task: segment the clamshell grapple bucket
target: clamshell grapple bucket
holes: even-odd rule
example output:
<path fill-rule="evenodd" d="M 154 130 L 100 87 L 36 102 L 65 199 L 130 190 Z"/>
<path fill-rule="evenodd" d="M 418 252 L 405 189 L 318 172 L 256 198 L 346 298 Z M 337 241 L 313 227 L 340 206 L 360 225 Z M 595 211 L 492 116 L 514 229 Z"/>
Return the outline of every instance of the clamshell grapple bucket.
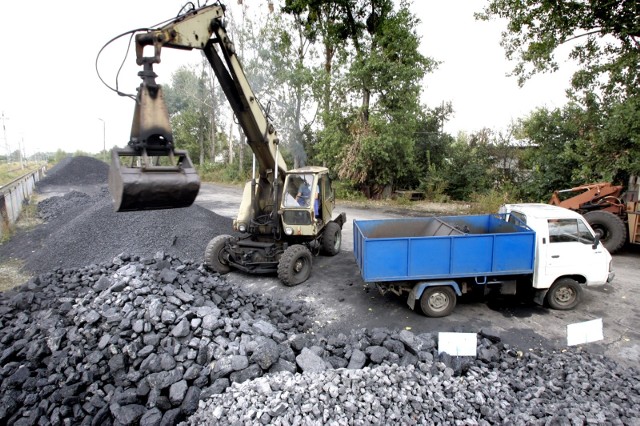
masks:
<path fill-rule="evenodd" d="M 113 201 L 115 212 L 149 210 L 188 207 L 193 203 L 199 191 L 200 181 L 196 172 L 186 151 L 178 150 L 170 151 L 164 155 L 148 156 L 146 151 L 139 152 L 130 148 L 112 150 L 111 166 L 109 172 L 109 190 Z"/>

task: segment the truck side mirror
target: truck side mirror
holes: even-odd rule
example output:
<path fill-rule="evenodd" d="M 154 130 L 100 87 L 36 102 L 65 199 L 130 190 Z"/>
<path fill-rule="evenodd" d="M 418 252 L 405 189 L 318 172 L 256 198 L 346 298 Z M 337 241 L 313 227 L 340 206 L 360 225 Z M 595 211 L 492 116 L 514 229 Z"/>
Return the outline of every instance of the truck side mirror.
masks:
<path fill-rule="evenodd" d="M 597 234 L 594 239 L 593 246 L 592 244 L 592 249 L 596 249 L 600 243 L 600 238 Z"/>

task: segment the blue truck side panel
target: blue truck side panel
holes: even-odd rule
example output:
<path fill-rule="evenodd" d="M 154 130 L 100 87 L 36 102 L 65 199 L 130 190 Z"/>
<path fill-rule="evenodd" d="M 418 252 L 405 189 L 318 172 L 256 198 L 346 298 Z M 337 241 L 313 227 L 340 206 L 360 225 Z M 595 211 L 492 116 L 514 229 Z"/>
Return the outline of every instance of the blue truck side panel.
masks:
<path fill-rule="evenodd" d="M 535 233 L 529 228 L 504 221 L 499 215 L 479 215 L 475 216 L 460 216 L 354 221 L 354 254 L 364 280 L 368 282 L 439 279 L 524 274 L 532 273 L 534 266 Z"/>

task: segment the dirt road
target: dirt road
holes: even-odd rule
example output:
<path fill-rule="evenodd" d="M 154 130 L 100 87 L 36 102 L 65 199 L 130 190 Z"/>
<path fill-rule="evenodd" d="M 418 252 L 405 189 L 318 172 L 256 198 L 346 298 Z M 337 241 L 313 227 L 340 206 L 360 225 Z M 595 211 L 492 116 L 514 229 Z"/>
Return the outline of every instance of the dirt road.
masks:
<path fill-rule="evenodd" d="M 461 298 L 452 316 L 439 319 L 427 318 L 407 307 L 405 298 L 392 295 L 381 296 L 375 288 L 368 288 L 362 280 L 353 256 L 352 220 L 401 217 L 407 213 L 378 209 L 364 209 L 337 205 L 336 212 L 346 212 L 348 220 L 344 227 L 342 251 L 335 257 L 315 257 L 311 279 L 295 288 L 284 287 L 275 276 L 256 276 L 233 272 L 227 276 L 230 281 L 255 291 L 271 294 L 275 297 L 282 295 L 307 301 L 313 305 L 316 311 L 317 333 L 340 331 L 348 333 L 350 329 L 367 327 L 409 328 L 415 333 L 444 331 L 475 332 L 488 327 L 500 333 L 504 342 L 525 350 L 539 346 L 560 350 L 566 346 L 566 328 L 568 324 L 603 318 L 605 340 L 583 346 L 585 351 L 605 354 L 623 364 L 637 367 L 640 362 L 640 333 L 636 327 L 640 322 L 640 289 L 638 285 L 638 268 L 640 252 L 637 248 L 625 250 L 614 256 L 615 279 L 611 285 L 585 291 L 582 304 L 574 311 L 555 311 L 532 304 L 521 304 L 511 298 L 474 300 Z M 232 186 L 203 184 L 196 203 L 223 216 L 234 217 L 240 204 L 241 188 Z"/>

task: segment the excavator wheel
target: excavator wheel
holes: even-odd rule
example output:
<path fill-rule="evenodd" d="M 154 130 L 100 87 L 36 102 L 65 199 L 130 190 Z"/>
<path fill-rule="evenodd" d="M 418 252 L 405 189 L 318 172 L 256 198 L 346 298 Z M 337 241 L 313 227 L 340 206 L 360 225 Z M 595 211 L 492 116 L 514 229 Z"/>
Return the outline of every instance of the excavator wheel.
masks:
<path fill-rule="evenodd" d="M 340 226 L 336 222 L 330 221 L 325 227 L 323 231 L 322 238 L 322 249 L 323 253 L 329 256 L 334 256 L 339 253 L 341 248 L 342 234 L 342 230 Z"/>
<path fill-rule="evenodd" d="M 300 284 L 308 279 L 311 273 L 312 263 L 312 255 L 308 248 L 304 245 L 296 244 L 287 248 L 281 256 L 278 266 L 278 278 L 287 286 L 294 286 Z"/>
<path fill-rule="evenodd" d="M 599 238 L 604 247 L 612 254 L 616 252 L 624 246 L 627 236 L 627 227 L 621 218 L 612 213 L 605 211 L 594 211 L 583 214 L 584 217 Z"/>
<path fill-rule="evenodd" d="M 220 274 L 225 274 L 231 271 L 231 268 L 222 256 L 225 245 L 233 238 L 228 235 L 218 235 L 209 242 L 205 250 L 204 260 L 207 267 Z"/>

